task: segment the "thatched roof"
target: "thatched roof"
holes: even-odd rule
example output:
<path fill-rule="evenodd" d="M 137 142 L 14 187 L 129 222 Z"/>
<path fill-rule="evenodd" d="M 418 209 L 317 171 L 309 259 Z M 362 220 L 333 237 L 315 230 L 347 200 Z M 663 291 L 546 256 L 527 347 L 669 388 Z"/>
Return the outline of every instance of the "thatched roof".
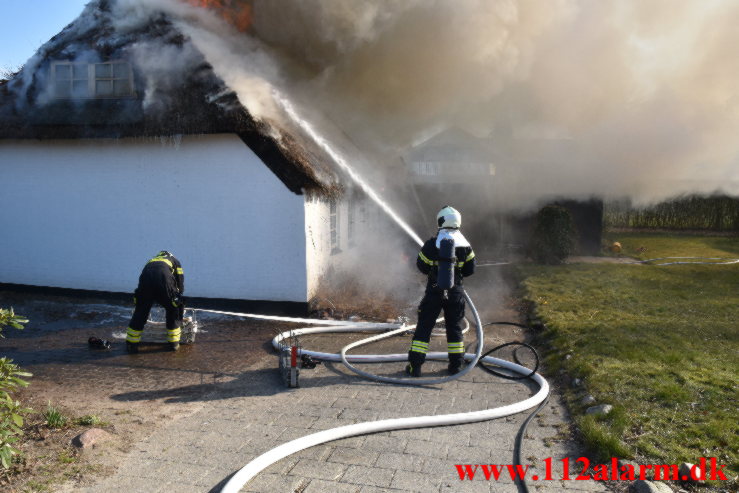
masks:
<path fill-rule="evenodd" d="M 288 129 L 272 121 L 259 121 L 253 118 L 234 93 L 215 73 L 206 60 L 164 15 L 142 28 L 125 34 L 115 33 L 110 23 L 108 1 L 102 0 L 88 5 L 83 15 L 85 20 L 78 19 L 44 45 L 19 73 L 6 83 L 0 85 L 0 139 L 61 139 L 149 137 L 227 133 L 237 134 L 292 192 L 300 194 L 306 191 L 328 194 L 336 193 L 340 186 L 333 162 L 311 139 L 301 133 L 297 127 Z M 141 69 L 133 64 L 133 90 L 130 96 L 104 99 L 63 99 L 48 96 L 53 62 L 78 60 L 81 55 L 96 62 L 131 59 L 134 45 L 152 40 L 161 46 L 183 47 L 186 43 L 195 63 L 189 62 L 187 71 L 152 89 Z"/>

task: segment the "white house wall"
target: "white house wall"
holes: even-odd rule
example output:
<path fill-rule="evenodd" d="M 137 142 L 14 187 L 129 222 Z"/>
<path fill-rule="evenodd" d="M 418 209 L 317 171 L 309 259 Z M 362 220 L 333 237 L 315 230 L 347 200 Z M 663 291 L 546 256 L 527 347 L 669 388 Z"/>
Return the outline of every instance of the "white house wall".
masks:
<path fill-rule="evenodd" d="M 317 198 L 305 196 L 305 228 L 306 255 L 308 295 L 309 299 L 314 296 L 319 288 L 321 279 L 332 262 L 330 242 L 329 209 L 329 203 L 325 200 L 321 200 Z"/>
<path fill-rule="evenodd" d="M 357 260 L 361 254 L 361 248 L 366 246 L 366 239 L 377 227 L 380 218 L 385 215 L 372 201 L 358 194 L 351 195 L 347 194 L 336 201 L 337 225 L 337 245 L 331 245 L 331 223 L 330 200 L 325 198 L 306 197 L 305 202 L 306 243 L 307 259 L 308 291 L 309 299 L 316 294 L 329 271 L 336 273 L 357 268 Z M 353 221 L 353 234 L 350 235 L 350 220 Z"/>
<path fill-rule="evenodd" d="M 182 261 L 186 279 L 186 295 L 199 297 L 306 302 L 307 286 L 304 197 L 292 194 L 235 134 L 162 140 L 140 139 L 64 141 L 0 141 L 0 180 L 4 185 L 0 200 L 0 282 L 117 292 L 132 292 L 144 263 L 161 249 L 168 249 Z"/>

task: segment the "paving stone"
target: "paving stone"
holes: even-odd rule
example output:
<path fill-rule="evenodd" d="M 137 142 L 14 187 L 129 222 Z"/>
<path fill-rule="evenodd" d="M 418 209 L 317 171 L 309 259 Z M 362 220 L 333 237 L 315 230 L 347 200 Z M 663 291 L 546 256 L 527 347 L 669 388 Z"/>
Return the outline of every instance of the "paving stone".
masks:
<path fill-rule="evenodd" d="M 228 393 L 215 390 L 208 399 L 195 404 L 188 419 L 172 420 L 121 457 L 119 472 L 91 487 L 78 489 L 86 493 L 113 493 L 119 491 L 174 491 L 153 480 L 168 476 L 180 491 L 209 491 L 238 469 L 265 451 L 291 440 L 326 429 L 366 420 L 454 413 L 498 407 L 530 396 L 536 390 L 526 383 L 504 381 L 477 371 L 457 382 L 422 388 L 392 386 L 362 381 L 338 364 L 328 364 L 306 373 L 300 389 L 287 390 L 279 386 L 278 378 L 240 379 Z M 338 440 L 304 450 L 271 466 L 253 479 L 243 491 L 266 493 L 290 493 L 297 489 L 305 493 L 410 493 L 492 493 L 517 491 L 507 472 L 497 481 L 460 481 L 454 464 L 509 464 L 512 460 L 514 439 L 527 414 L 522 413 L 516 416 L 456 426 L 393 431 Z M 551 426 L 562 422 L 568 416 L 556 395 L 530 427 L 531 438 L 524 441 L 524 457 L 539 457 L 535 463 L 542 467 L 542 458 L 578 457 L 582 453 L 569 442 L 556 442 L 550 447 L 544 447 L 542 438 L 556 434 L 557 429 Z M 579 481 L 560 482 L 552 481 L 535 485 L 544 493 L 559 491 L 604 491 L 604 484 Z M 390 375 L 399 374 L 402 364 L 390 363 L 373 366 L 373 371 Z M 253 368 L 257 375 L 273 375 L 275 363 L 271 357 Z M 380 342 L 378 351 L 397 352 L 398 340 Z M 444 363 L 429 362 L 428 374 L 443 373 Z M 305 347 L 321 347 L 320 336 L 301 341 Z"/>
<path fill-rule="evenodd" d="M 448 453 L 449 462 L 460 463 L 491 463 L 491 455 L 489 447 L 471 447 L 450 445 Z"/>
<path fill-rule="evenodd" d="M 162 493 L 167 492 L 176 491 L 179 493 L 198 493 L 202 491 L 200 487 L 189 482 L 171 481 L 165 484 L 158 487 L 158 488 L 151 490 L 143 490 L 146 491 L 152 491 L 157 493 L 162 492 Z"/>
<path fill-rule="evenodd" d="M 345 474 L 342 478 L 342 482 L 364 485 L 381 487 L 385 487 L 389 486 L 396 471 L 389 469 L 382 469 L 382 468 L 353 465 L 349 467 Z"/>
<path fill-rule="evenodd" d="M 396 430 L 390 432 L 390 436 L 395 437 L 407 439 L 424 440 L 428 440 L 433 431 L 433 428 L 418 428 L 414 429 Z"/>
<path fill-rule="evenodd" d="M 367 409 L 349 408 L 344 408 L 338 416 L 338 419 L 342 420 L 353 420 L 350 422 L 369 421 L 374 421 L 380 419 L 379 416 L 380 415 L 379 411 L 372 411 Z"/>
<path fill-rule="evenodd" d="M 381 452 L 386 451 L 401 451 L 406 448 L 406 444 L 410 442 L 409 440 L 393 437 L 383 433 L 381 434 L 367 435 L 362 447 L 368 450 Z"/>
<path fill-rule="evenodd" d="M 419 472 L 422 470 L 425 458 L 407 453 L 387 452 L 381 452 L 375 463 L 376 467 L 391 469 L 401 469 L 410 471 Z"/>
<path fill-rule="evenodd" d="M 446 427 L 442 427 L 434 428 L 429 436 L 429 441 L 443 443 L 451 445 L 465 446 L 470 443 L 470 436 L 469 432 L 460 430 L 455 426 L 448 426 Z"/>
<path fill-rule="evenodd" d="M 252 489 L 252 482 L 256 482 L 259 478 L 259 476 L 253 479 L 250 483 L 246 485 L 246 491 L 253 491 L 259 493 L 291 493 L 295 491 L 299 491 L 308 485 L 311 480 L 304 477 L 300 477 L 287 475 L 280 475 L 276 474 L 271 476 L 268 485 L 256 485 L 261 487 L 261 489 L 256 488 Z"/>
<path fill-rule="evenodd" d="M 439 479 L 432 476 L 432 475 L 408 471 L 398 470 L 395 474 L 390 485 L 392 488 L 403 489 L 416 492 L 426 493 L 439 490 L 441 483 Z"/>
<path fill-rule="evenodd" d="M 476 480 L 472 481 L 468 481 L 446 482 L 442 483 L 439 491 L 442 493 L 487 493 L 499 491 L 504 491 L 508 493 L 512 493 L 517 491 L 515 486 L 511 484 L 503 485 L 496 485 L 488 481 L 482 480 Z"/>
<path fill-rule="evenodd" d="M 327 459 L 330 462 L 336 462 L 344 464 L 361 465 L 369 466 L 374 465 L 380 453 L 375 451 L 354 448 L 336 447 Z"/>
<path fill-rule="evenodd" d="M 318 418 L 310 427 L 311 430 L 317 431 L 339 427 L 344 426 L 358 422 L 360 420 L 354 419 L 325 418 Z"/>
<path fill-rule="evenodd" d="M 347 468 L 344 464 L 326 462 L 303 458 L 302 457 L 292 469 L 288 473 L 294 476 L 330 480 L 337 480 L 343 475 Z"/>
<path fill-rule="evenodd" d="M 301 493 L 360 493 L 362 487 L 361 485 L 340 483 L 316 479 L 312 479 L 305 490 Z"/>
<path fill-rule="evenodd" d="M 363 486 L 360 491 L 360 493 L 415 493 L 409 490 L 404 490 L 393 488 L 379 488 L 372 486 Z"/>
<path fill-rule="evenodd" d="M 405 453 L 426 457 L 446 458 L 449 446 L 448 445 L 434 442 L 418 440 L 409 440 L 405 448 Z"/>

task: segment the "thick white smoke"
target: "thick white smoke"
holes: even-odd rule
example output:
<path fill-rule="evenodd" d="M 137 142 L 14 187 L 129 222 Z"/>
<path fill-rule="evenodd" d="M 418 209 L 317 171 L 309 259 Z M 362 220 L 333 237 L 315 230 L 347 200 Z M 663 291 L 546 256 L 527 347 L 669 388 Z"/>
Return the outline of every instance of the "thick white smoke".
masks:
<path fill-rule="evenodd" d="M 680 193 L 721 191 L 739 195 L 739 145 L 734 137 L 739 129 L 739 99 L 735 88 L 739 75 L 739 59 L 733 52 L 739 41 L 739 3 L 731 1 L 653 0 L 598 2 L 583 0 L 364 0 L 356 3 L 339 0 L 257 0 L 240 2 L 251 9 L 252 25 L 245 34 L 226 26 L 220 14 L 177 0 L 118 0 L 115 17 L 123 28 L 164 10 L 175 19 L 224 80 L 237 91 L 243 102 L 256 116 L 273 116 L 272 86 L 327 115 L 361 147 L 372 151 L 379 161 L 392 161 L 416 139 L 432 130 L 456 125 L 477 136 L 489 136 L 494 147 L 506 155 L 503 174 L 526 186 L 526 192 L 510 193 L 505 202 L 519 207 L 541 195 L 628 197 L 648 202 Z M 566 143 L 533 160 L 520 157 L 547 139 Z"/>

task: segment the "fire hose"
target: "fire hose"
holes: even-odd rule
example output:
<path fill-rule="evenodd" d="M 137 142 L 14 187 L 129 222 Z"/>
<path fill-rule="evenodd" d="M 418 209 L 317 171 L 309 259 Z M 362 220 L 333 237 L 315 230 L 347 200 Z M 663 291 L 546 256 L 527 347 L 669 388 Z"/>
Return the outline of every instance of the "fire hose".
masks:
<path fill-rule="evenodd" d="M 475 353 L 465 353 L 465 358 L 469 363 L 457 374 L 435 379 L 415 378 L 394 378 L 375 375 L 356 368 L 352 363 L 407 362 L 407 353 L 378 355 L 372 354 L 347 355 L 352 349 L 411 330 L 415 327 L 398 324 L 306 319 L 210 310 L 196 310 L 211 313 L 284 322 L 302 323 L 323 326 L 301 328 L 281 333 L 273 339 L 272 344 L 278 351 L 282 346 L 281 341 L 288 337 L 307 334 L 366 331 L 373 332 L 380 331 L 384 333 L 351 343 L 343 348 L 340 353 L 329 353 L 300 349 L 300 356 L 305 355 L 325 361 L 340 361 L 355 373 L 372 380 L 390 383 L 410 385 L 430 385 L 442 383 L 462 377 L 474 368 L 478 362 L 496 366 L 532 379 L 539 385 L 539 390 L 532 396 L 519 402 L 495 408 L 472 412 L 390 419 L 359 423 L 321 431 L 286 443 L 268 451 L 254 459 L 233 475 L 222 489 L 220 493 L 236 493 L 255 476 L 274 463 L 295 453 L 313 446 L 348 437 L 393 430 L 431 427 L 470 423 L 494 419 L 519 413 L 543 404 L 549 395 L 549 385 L 541 375 L 519 364 L 482 354 L 484 341 L 483 325 L 472 301 L 465 292 L 465 297 L 474 317 L 477 339 Z M 432 352 L 427 354 L 427 360 L 445 360 L 448 356 L 446 352 Z"/>

